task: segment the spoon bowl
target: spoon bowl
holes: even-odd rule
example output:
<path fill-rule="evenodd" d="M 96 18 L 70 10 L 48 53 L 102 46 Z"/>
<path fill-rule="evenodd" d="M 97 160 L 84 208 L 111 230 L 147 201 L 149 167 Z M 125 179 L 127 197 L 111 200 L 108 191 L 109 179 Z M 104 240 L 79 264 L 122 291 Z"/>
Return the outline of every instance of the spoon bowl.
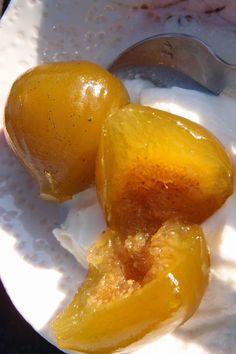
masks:
<path fill-rule="evenodd" d="M 139 42 L 125 50 L 109 67 L 110 71 L 122 79 L 133 79 L 138 77 L 152 82 L 159 87 L 169 87 L 176 86 L 203 91 L 217 95 L 227 89 L 235 87 L 236 77 L 236 66 L 229 64 L 216 55 L 206 44 L 193 36 L 181 34 L 166 34 L 151 37 Z"/>

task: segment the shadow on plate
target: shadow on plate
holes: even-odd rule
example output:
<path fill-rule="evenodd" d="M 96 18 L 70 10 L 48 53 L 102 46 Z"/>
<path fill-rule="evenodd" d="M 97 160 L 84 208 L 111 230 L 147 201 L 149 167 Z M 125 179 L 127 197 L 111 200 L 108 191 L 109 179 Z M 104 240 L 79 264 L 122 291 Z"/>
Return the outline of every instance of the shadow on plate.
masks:
<path fill-rule="evenodd" d="M 83 268 L 73 259 L 75 258 L 62 248 L 52 234 L 52 229 L 61 224 L 66 215 L 67 209 L 64 205 L 60 205 L 44 201 L 39 196 L 39 192 L 36 183 L 20 164 L 8 146 L 2 130 L 0 132 L 0 200 L 0 226 L 2 230 L 6 232 L 9 237 L 13 237 L 15 241 L 14 247 L 23 259 L 28 263 L 38 268 L 52 269 L 60 272 L 61 276 L 58 286 L 66 295 L 71 295 L 75 290 L 85 273 Z"/>

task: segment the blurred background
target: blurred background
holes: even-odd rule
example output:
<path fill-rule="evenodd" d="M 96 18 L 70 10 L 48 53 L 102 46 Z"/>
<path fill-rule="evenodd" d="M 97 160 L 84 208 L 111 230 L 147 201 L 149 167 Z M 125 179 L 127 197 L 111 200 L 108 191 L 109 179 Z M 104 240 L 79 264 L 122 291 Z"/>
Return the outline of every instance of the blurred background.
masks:
<path fill-rule="evenodd" d="M 27 323 L 16 310 L 10 300 L 0 280 L 0 353 L 5 354 L 58 354 L 63 353 L 51 345 L 35 332 Z M 5 0 L 0 0 L 0 15 L 2 16 L 6 9 L 10 1 L 11 0 L 3 1 Z"/>

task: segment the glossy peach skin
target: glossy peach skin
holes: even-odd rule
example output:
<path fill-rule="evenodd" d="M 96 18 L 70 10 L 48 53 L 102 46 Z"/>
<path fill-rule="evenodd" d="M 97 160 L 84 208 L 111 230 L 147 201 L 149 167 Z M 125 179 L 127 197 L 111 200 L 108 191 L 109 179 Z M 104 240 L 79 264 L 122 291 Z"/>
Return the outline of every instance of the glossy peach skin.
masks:
<path fill-rule="evenodd" d="M 108 225 L 113 228 L 129 234 L 140 230 L 155 231 L 163 221 L 177 216 L 194 223 L 200 223 L 218 209 L 233 192 L 232 166 L 229 157 L 221 144 L 212 134 L 202 127 L 188 120 L 166 112 L 134 104 L 130 104 L 110 116 L 104 123 L 97 160 L 96 177 L 96 184 L 99 198 L 106 215 Z"/>
<path fill-rule="evenodd" d="M 147 337 L 148 342 L 173 330 L 188 319 L 195 311 L 199 305 L 208 283 L 209 257 L 205 240 L 201 228 L 197 225 L 189 225 L 174 221 L 167 221 L 156 234 L 149 239 L 143 234 L 138 234 L 125 240 L 120 238 L 119 234 L 108 229 L 104 235 L 98 240 L 89 255 L 89 271 L 86 279 L 71 303 L 52 323 L 53 331 L 61 348 L 84 352 L 106 354 L 140 340 L 146 341 L 145 334 L 152 334 Z"/>
<path fill-rule="evenodd" d="M 129 100 L 127 92 L 122 83 L 106 70 L 98 65 L 84 61 L 78 62 L 63 62 L 43 64 L 28 71 L 18 78 L 13 85 L 10 92 L 5 111 L 5 132 L 9 143 L 21 161 L 38 182 L 40 187 L 40 193 L 43 198 L 62 201 L 70 198 L 90 185 L 94 179 L 95 160 L 102 122 L 108 114 L 125 105 Z"/>

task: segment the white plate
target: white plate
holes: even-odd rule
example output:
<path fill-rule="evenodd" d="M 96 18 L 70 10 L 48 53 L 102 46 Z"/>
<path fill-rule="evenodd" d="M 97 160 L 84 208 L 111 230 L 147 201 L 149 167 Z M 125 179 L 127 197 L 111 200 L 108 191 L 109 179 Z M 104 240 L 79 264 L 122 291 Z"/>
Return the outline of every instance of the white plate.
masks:
<path fill-rule="evenodd" d="M 86 58 L 106 66 L 124 49 L 137 41 L 158 33 L 177 32 L 193 34 L 207 42 L 223 58 L 231 62 L 236 58 L 236 25 L 234 16 L 236 9 L 233 1 L 225 1 L 226 6 L 222 11 L 210 12 L 221 1 L 207 1 L 208 5 L 198 1 L 159 1 L 158 9 L 151 5 L 147 10 L 142 1 L 112 1 L 56 0 L 52 1 L 28 0 L 13 0 L 9 8 L 0 23 L 0 127 L 2 127 L 3 110 L 8 91 L 15 78 L 22 72 L 32 66 L 44 61 Z M 29 323 L 45 338 L 54 343 L 49 327 L 49 322 L 55 315 L 69 300 L 84 276 L 84 271 L 69 254 L 60 247 L 52 235 L 52 229 L 63 221 L 66 214 L 67 204 L 59 206 L 39 200 L 37 187 L 15 158 L 7 146 L 1 128 L 0 135 L 0 276 L 11 299 L 18 310 Z M 198 314 L 174 334 L 165 337 L 151 346 L 141 349 L 138 353 L 163 352 L 170 354 L 185 353 L 191 354 L 198 353 L 235 353 L 236 342 L 232 328 L 236 328 L 235 319 L 227 306 L 236 296 L 231 288 L 219 283 L 219 287 L 225 286 L 225 314 L 223 321 L 220 313 L 218 327 L 211 323 L 202 323 L 198 328 L 194 324 Z M 217 296 L 212 299 L 210 289 L 207 295 L 208 300 L 212 305 L 210 310 L 217 313 Z M 206 305 L 202 304 L 200 311 L 205 311 Z M 147 1 L 147 5 L 157 3 L 153 1 Z M 186 336 L 192 340 L 186 344 Z"/>

